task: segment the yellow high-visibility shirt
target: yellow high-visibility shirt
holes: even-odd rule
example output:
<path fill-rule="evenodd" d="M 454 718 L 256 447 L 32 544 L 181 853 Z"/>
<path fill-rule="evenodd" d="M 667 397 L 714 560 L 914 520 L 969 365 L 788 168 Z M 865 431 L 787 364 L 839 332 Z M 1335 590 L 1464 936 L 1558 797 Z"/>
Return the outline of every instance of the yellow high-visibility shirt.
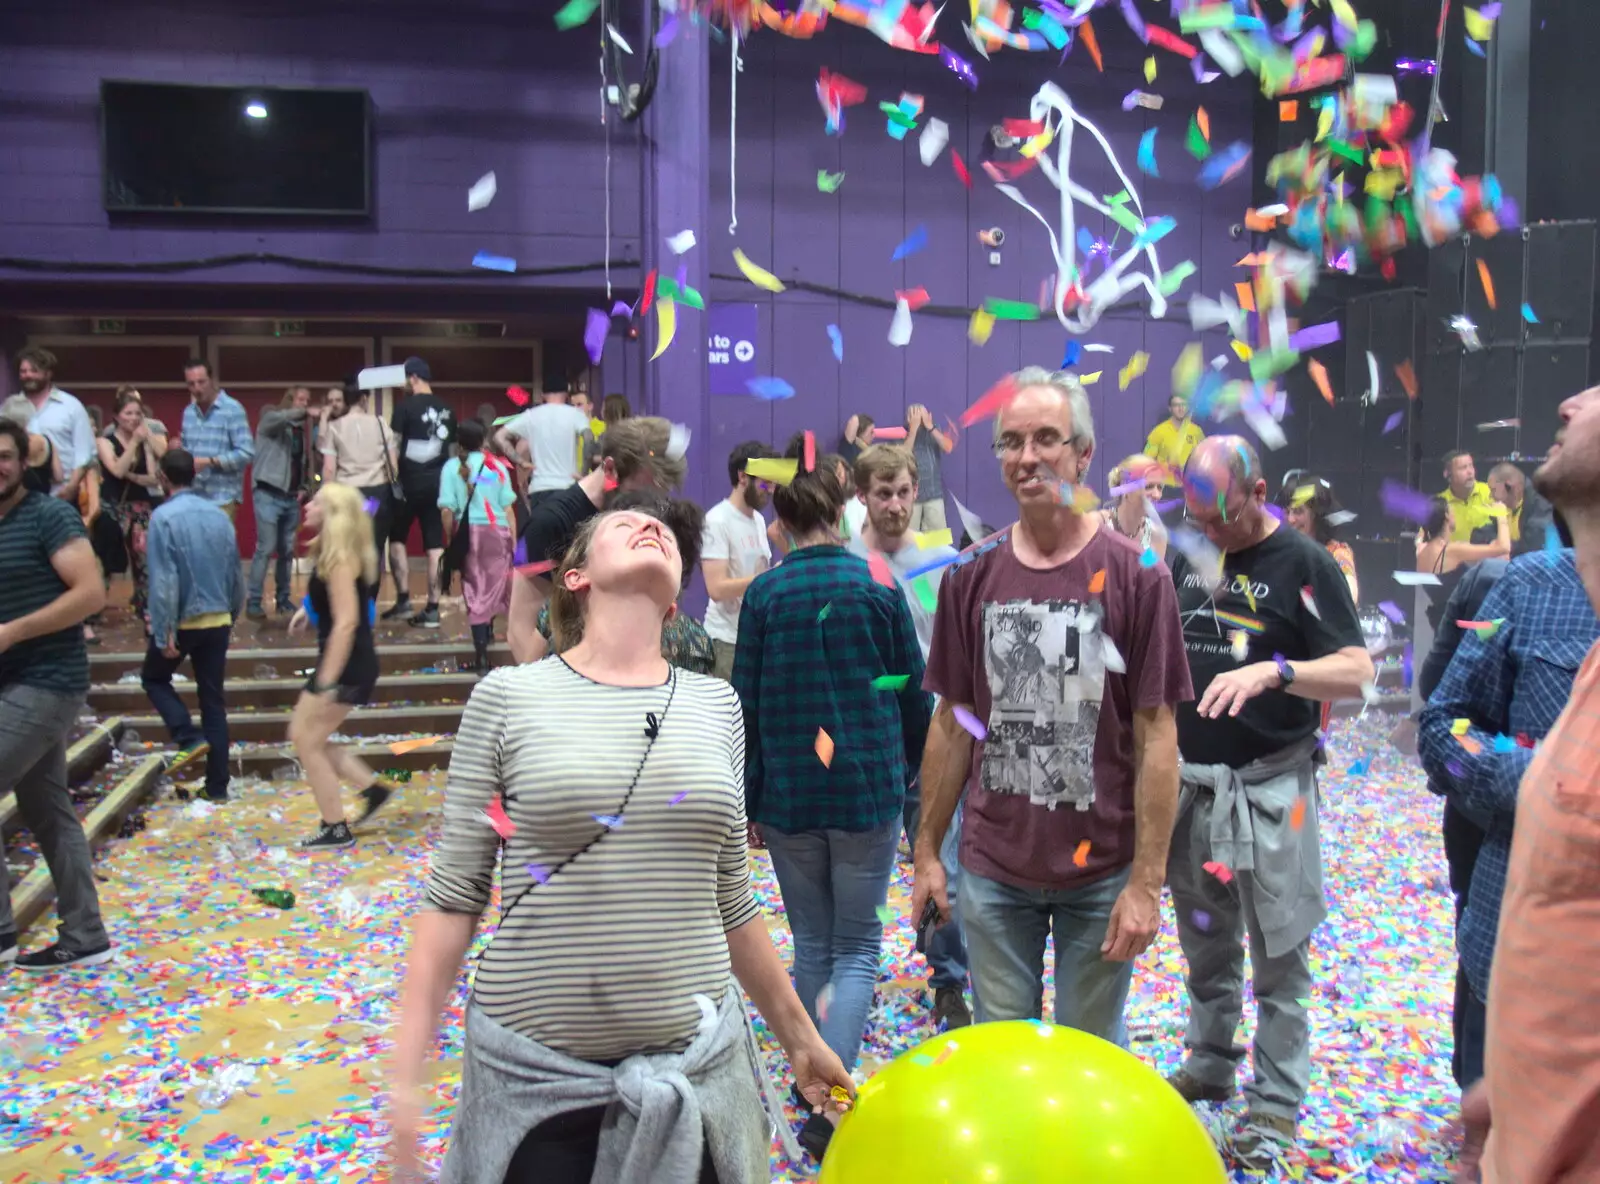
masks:
<path fill-rule="evenodd" d="M 1451 536 L 1452 541 L 1469 543 L 1473 531 L 1482 526 L 1493 524 L 1494 516 L 1493 509 L 1498 507 L 1486 483 L 1477 482 L 1466 500 L 1457 498 L 1448 487 L 1441 495 L 1450 503 L 1454 514 L 1455 526 Z"/>
<path fill-rule="evenodd" d="M 1143 453 L 1168 467 L 1175 482 L 1180 477 L 1190 455 L 1196 446 L 1205 438 L 1205 434 L 1192 419 L 1185 420 L 1181 428 L 1169 418 L 1156 425 L 1149 435 Z"/>

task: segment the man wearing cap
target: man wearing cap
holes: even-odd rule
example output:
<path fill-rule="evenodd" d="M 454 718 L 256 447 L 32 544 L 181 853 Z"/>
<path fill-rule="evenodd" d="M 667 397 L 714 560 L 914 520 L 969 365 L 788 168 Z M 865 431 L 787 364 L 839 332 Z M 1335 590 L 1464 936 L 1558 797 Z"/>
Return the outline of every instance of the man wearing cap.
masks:
<path fill-rule="evenodd" d="M 381 615 L 386 621 L 406 616 L 411 626 L 439 628 L 440 564 L 444 550 L 443 523 L 439 506 L 440 476 L 455 435 L 456 419 L 451 407 L 431 390 L 431 368 L 421 357 L 407 357 L 404 366 L 408 394 L 397 401 L 389 422 L 399 451 L 398 476 L 404 496 L 395 505 L 388 535 L 390 567 L 396 593 L 395 603 Z M 409 598 L 410 578 L 407 547 L 413 521 L 418 522 L 427 562 L 427 605 L 413 615 Z"/>

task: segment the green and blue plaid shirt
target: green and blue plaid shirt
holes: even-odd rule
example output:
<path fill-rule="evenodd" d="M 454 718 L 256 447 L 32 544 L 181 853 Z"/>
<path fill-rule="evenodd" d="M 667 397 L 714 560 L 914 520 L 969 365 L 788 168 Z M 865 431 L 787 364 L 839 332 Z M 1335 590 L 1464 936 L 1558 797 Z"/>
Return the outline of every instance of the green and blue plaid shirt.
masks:
<path fill-rule="evenodd" d="M 924 665 L 910 613 L 900 590 L 875 583 L 865 562 L 838 545 L 820 545 L 792 551 L 779 566 L 758 576 L 744 594 L 732 682 L 742 702 L 746 733 L 746 794 L 749 819 L 787 831 L 827 828 L 858 832 L 881 827 L 901 814 L 909 770 L 918 769 L 931 715 L 933 698 L 921 689 Z M 817 751 L 819 730 L 834 742 L 831 763 L 825 766 Z M 885 676 L 908 676 L 900 689 L 876 689 L 872 680 Z"/>

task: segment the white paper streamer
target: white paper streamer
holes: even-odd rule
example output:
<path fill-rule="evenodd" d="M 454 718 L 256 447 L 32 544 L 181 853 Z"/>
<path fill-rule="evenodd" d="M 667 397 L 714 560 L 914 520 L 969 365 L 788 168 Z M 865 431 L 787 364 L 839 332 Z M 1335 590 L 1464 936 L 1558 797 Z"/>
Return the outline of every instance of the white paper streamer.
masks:
<path fill-rule="evenodd" d="M 1231 77 L 1238 77 L 1245 69 L 1244 58 L 1237 48 L 1217 29 L 1206 29 L 1199 32 L 1199 40 L 1207 52 L 1222 70 Z"/>
<path fill-rule="evenodd" d="M 930 118 L 919 136 L 918 145 L 922 165 L 930 167 L 934 164 L 948 143 L 949 139 L 948 124 L 937 118 Z"/>
<path fill-rule="evenodd" d="M 392 365 L 366 368 L 359 372 L 356 385 L 358 389 L 369 390 L 405 386 L 406 382 L 403 363 Z"/>
<path fill-rule="evenodd" d="M 667 240 L 667 245 L 674 254 L 680 255 L 685 253 L 696 245 L 696 237 L 693 229 L 687 229 L 670 236 Z"/>
<path fill-rule="evenodd" d="M 467 203 L 469 212 L 480 210 L 488 206 L 497 194 L 497 181 L 495 172 L 490 171 L 478 179 L 469 189 Z"/>
<path fill-rule="evenodd" d="M 891 345 L 902 347 L 910 343 L 913 328 L 911 310 L 907 301 L 903 298 L 897 300 L 896 307 L 888 334 L 888 340 Z"/>

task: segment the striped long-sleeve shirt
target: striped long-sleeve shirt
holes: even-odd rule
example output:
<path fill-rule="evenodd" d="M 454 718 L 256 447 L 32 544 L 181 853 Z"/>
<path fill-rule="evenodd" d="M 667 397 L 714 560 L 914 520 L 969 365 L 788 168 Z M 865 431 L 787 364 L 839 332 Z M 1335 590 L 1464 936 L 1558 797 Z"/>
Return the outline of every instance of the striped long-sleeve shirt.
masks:
<path fill-rule="evenodd" d="M 448 773 L 443 828 L 424 893 L 428 905 L 443 911 L 479 914 L 488 906 L 500 839 L 485 812 L 500 796 L 515 831 L 506 843 L 501 868 L 502 920 L 475 976 L 475 1002 L 495 1021 L 570 1056 L 608 1061 L 643 1051 L 678 1051 L 688 1045 L 701 1018 L 695 994 L 721 998 L 731 970 L 726 934 L 758 913 L 750 885 L 743 789 L 744 737 L 738 702 L 729 684 L 705 675 L 675 670 L 663 686 L 632 688 L 598 684 L 553 657 L 535 664 L 495 670 L 475 689 L 463 714 Z M 646 731 L 652 713 L 659 728 L 653 745 Z"/>
<path fill-rule="evenodd" d="M 196 458 L 208 458 L 212 463 L 197 473 L 193 488 L 209 501 L 218 504 L 236 503 L 242 500 L 243 476 L 254 455 L 254 440 L 244 406 L 223 391 L 219 391 L 210 411 L 203 413 L 193 401 L 184 408 L 180 444 Z"/>

